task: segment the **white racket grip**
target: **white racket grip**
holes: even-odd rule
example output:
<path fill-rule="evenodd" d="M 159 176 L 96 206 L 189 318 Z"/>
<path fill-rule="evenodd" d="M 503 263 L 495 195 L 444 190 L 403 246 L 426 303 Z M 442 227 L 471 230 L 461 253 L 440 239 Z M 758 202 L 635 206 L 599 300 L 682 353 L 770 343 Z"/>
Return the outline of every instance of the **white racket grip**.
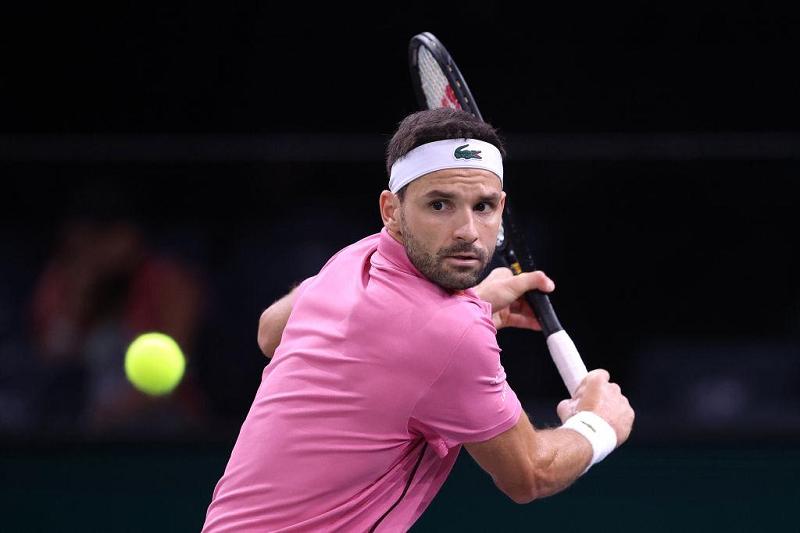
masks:
<path fill-rule="evenodd" d="M 575 345 L 565 330 L 561 330 L 550 335 L 546 340 L 551 356 L 554 361 L 560 375 L 569 392 L 571 397 L 574 397 L 576 389 L 588 373 L 587 369 Z"/>

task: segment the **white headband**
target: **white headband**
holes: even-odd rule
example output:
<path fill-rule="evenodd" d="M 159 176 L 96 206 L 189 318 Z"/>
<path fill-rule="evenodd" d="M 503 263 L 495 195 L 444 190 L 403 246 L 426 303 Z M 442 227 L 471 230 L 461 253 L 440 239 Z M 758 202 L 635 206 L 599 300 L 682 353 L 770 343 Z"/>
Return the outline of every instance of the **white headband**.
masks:
<path fill-rule="evenodd" d="M 415 148 L 399 159 L 392 165 L 389 182 L 389 189 L 395 193 L 412 181 L 422 176 L 435 171 L 453 168 L 474 168 L 487 170 L 498 176 L 502 186 L 503 176 L 502 157 L 499 150 L 493 145 L 483 141 L 471 139 L 447 139 L 424 144 Z"/>

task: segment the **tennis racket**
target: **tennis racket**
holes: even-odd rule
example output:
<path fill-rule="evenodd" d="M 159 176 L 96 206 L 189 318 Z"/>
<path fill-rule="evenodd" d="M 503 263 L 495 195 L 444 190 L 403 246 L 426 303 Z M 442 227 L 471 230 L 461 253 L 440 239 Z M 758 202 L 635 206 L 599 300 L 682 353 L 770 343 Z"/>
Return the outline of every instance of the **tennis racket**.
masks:
<path fill-rule="evenodd" d="M 425 32 L 414 36 L 409 43 L 409 62 L 413 86 L 420 106 L 427 109 L 446 107 L 464 110 L 483 121 L 481 114 L 463 76 L 450 55 L 440 41 L 431 33 Z M 578 386 L 586 375 L 587 370 L 574 343 L 561 325 L 547 295 L 539 291 L 529 291 L 525 296 L 535 313 L 542 327 L 550 353 L 561 377 L 569 392 L 573 397 Z M 525 271 L 535 271 L 536 267 L 525 239 L 513 221 L 511 210 L 507 200 L 496 246 L 496 255 L 517 275 Z"/>

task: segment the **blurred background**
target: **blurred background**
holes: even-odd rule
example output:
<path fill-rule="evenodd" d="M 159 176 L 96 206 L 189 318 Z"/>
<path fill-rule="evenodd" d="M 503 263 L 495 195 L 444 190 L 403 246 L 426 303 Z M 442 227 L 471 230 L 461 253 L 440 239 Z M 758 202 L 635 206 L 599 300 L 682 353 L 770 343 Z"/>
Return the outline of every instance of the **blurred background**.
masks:
<path fill-rule="evenodd" d="M 523 507 L 507 501 L 466 455 L 415 530 L 583 530 L 601 515 L 615 531 L 730 530 L 797 531 L 789 512 L 800 492 L 800 292 L 797 183 L 800 166 L 800 83 L 796 78 L 797 16 L 763 3 L 729 3 L 723 8 L 679 5 L 591 7 L 464 2 L 440 7 L 413 3 L 358 9 L 339 4 L 317 7 L 243 3 L 210 6 L 164 1 L 156 7 L 116 2 L 91 10 L 71 5 L 17 7 L 3 18 L 0 81 L 0 199 L 0 499 L 9 531 L 197 531 L 267 362 L 255 344 L 259 313 L 343 247 L 381 228 L 376 198 L 386 183 L 382 152 L 397 123 L 416 108 L 407 67 L 407 42 L 419 31 L 435 32 L 455 57 L 488 121 L 498 127 L 508 143 L 507 187 L 540 265 L 558 284 L 552 300 L 589 366 L 608 368 L 638 412 L 631 441 L 562 495 Z M 503 331 L 498 335 L 509 380 L 538 426 L 556 425 L 555 404 L 566 395 L 541 338 L 532 332 Z M 187 375 L 174 394 L 148 399 L 129 385 L 122 370 L 125 347 L 139 332 L 163 330 L 178 340 L 188 357 Z"/>

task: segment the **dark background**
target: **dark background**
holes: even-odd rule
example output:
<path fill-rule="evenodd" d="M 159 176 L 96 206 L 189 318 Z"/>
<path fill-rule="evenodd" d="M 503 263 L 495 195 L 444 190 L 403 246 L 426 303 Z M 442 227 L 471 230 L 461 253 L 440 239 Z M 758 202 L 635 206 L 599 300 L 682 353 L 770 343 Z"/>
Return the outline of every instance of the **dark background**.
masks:
<path fill-rule="evenodd" d="M 536 526 L 581 529 L 599 512 L 615 529 L 635 531 L 714 528 L 792 530 L 781 510 L 799 497 L 793 480 L 800 474 L 800 287 L 797 235 L 797 173 L 800 168 L 800 84 L 796 77 L 797 17 L 787 10 L 760 3 L 727 4 L 723 7 L 534 5 L 461 3 L 445 6 L 405 4 L 358 9 L 343 5 L 281 7 L 265 3 L 206 6 L 171 1 L 155 7 L 111 4 L 99 9 L 34 5 L 7 13 L 0 43 L 0 172 L 3 182 L 0 222 L 0 441 L 7 517 L 16 529 L 197 530 L 266 363 L 254 340 L 259 313 L 295 283 L 314 274 L 336 250 L 381 228 L 376 199 L 386 182 L 381 153 L 397 122 L 416 109 L 406 65 L 408 39 L 420 31 L 433 31 L 452 52 L 487 118 L 508 142 L 507 187 L 540 265 L 557 282 L 554 304 L 589 366 L 608 368 L 637 411 L 637 424 L 630 442 L 563 495 L 522 508 L 505 501 L 467 457 L 463 459 L 418 529 L 521 530 Z M 84 374 L 61 374 L 56 387 L 38 349 L 30 312 L 36 289 L 69 223 L 77 218 L 133 224 L 152 253 L 182 264 L 202 289 L 202 303 L 188 350 L 195 422 L 88 429 Z M 503 331 L 499 336 L 508 377 L 535 423 L 555 424 L 554 406 L 565 394 L 540 337 L 531 332 Z"/>

